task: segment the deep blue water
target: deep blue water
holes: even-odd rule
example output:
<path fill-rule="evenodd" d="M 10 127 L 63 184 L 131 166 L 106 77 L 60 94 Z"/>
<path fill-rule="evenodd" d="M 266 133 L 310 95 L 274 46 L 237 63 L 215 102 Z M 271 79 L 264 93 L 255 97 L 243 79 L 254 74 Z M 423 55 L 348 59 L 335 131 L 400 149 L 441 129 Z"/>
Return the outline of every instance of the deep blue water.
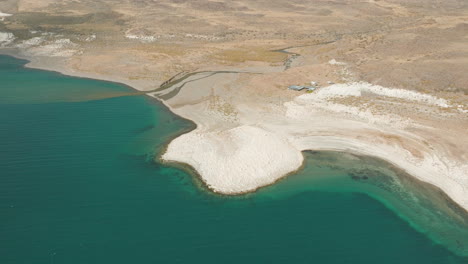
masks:
<path fill-rule="evenodd" d="M 438 207 L 432 204 L 431 195 L 442 201 L 443 197 L 430 188 L 417 189 L 420 184 L 409 181 L 398 186 L 388 168 L 381 171 L 375 168 L 386 165 L 362 158 L 362 162 L 376 167 L 369 172 L 349 165 L 339 153 L 306 153 L 308 161 L 303 171 L 253 194 L 238 196 L 219 196 L 207 191 L 197 178 L 179 169 L 160 164 L 154 159 L 170 138 L 191 128 L 192 124 L 177 117 L 156 101 L 143 96 L 131 95 L 133 91 L 124 86 L 113 83 L 68 77 L 56 73 L 22 68 L 23 61 L 0 55 L 0 263 L 285 263 L 468 263 L 466 258 L 458 256 L 466 247 L 463 235 L 467 229 L 455 219 L 458 215 L 441 205 L 440 215 L 433 213 Z M 407 199 L 408 193 L 420 198 L 416 204 Z M 370 179 L 363 179 L 361 175 L 369 175 Z"/>

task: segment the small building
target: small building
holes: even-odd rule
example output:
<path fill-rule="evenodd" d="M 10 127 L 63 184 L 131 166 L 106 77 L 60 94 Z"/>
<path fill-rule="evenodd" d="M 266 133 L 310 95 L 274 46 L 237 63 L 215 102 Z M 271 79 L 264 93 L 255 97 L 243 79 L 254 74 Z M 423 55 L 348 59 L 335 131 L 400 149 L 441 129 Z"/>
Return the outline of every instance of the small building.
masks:
<path fill-rule="evenodd" d="M 300 91 L 307 88 L 304 86 L 292 85 L 288 87 L 288 89 L 298 91 Z"/>
<path fill-rule="evenodd" d="M 317 87 L 309 86 L 304 86 L 305 89 L 307 89 L 307 91 L 313 91 L 317 89 Z"/>

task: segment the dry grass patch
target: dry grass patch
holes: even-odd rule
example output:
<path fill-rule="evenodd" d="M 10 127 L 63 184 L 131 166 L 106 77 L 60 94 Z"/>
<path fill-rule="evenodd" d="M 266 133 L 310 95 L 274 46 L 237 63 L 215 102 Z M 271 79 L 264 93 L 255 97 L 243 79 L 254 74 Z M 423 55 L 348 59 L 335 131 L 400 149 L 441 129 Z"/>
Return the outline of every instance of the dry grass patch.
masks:
<path fill-rule="evenodd" d="M 276 63 L 281 62 L 287 59 L 287 54 L 272 51 L 260 48 L 241 48 L 239 49 L 223 50 L 219 52 L 212 54 L 213 58 L 219 61 L 229 63 L 229 62 L 234 63 L 240 63 L 248 61 L 258 61 L 263 62 Z"/>
<path fill-rule="evenodd" d="M 161 54 L 165 54 L 169 56 L 174 57 L 183 56 L 187 54 L 190 50 L 185 47 L 177 45 L 162 44 L 156 43 L 153 43 L 149 44 L 142 44 L 135 47 L 134 49 L 138 51 L 142 51 L 146 54 L 154 54 L 152 55 Z"/>

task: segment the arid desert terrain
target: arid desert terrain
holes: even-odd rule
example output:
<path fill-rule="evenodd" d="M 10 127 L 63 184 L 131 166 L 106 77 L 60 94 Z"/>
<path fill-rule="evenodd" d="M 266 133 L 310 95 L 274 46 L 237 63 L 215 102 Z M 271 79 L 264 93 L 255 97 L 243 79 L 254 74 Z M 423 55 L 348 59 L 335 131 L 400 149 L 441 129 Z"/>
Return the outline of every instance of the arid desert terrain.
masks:
<path fill-rule="evenodd" d="M 89 1 L 7 0 L 0 2 L 0 52 L 31 60 L 29 67 L 54 70 L 67 74 L 121 82 L 160 100 L 178 115 L 191 120 L 197 125 L 196 129 L 173 140 L 161 156 L 163 160 L 185 163 L 193 167 L 207 185 L 214 191 L 229 194 L 247 192 L 272 183 L 302 167 L 304 150 L 337 150 L 379 157 L 397 166 L 419 179 L 437 186 L 462 207 L 468 209 L 468 50 L 468 0 L 367 0 L 307 1 L 257 0 L 216 1 L 200 0 L 125 1 L 97 0 Z M 295 91 L 287 89 L 291 85 L 312 85 L 315 91 Z"/>

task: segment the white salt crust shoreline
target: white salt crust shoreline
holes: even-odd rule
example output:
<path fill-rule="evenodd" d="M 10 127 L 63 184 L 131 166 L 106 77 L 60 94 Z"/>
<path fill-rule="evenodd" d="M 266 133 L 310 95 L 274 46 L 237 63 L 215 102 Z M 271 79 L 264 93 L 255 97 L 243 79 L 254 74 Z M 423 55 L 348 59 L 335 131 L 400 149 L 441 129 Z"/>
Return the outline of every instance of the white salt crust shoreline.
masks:
<path fill-rule="evenodd" d="M 217 192 L 227 194 L 245 193 L 270 184 L 287 174 L 296 170 L 302 165 L 303 159 L 302 153 L 298 151 L 286 140 L 276 136 L 275 134 L 253 126 L 241 126 L 225 131 L 204 133 L 192 132 L 181 136 L 172 141 L 162 159 L 168 161 L 176 161 L 191 165 L 199 174 L 208 187 Z"/>
<path fill-rule="evenodd" d="M 211 114 L 203 114 L 203 107 L 180 107 L 172 110 L 178 114 L 197 123 L 198 128 L 175 139 L 168 145 L 166 152 L 162 156 L 163 160 L 189 164 L 198 172 L 207 186 L 216 192 L 227 194 L 245 193 L 273 183 L 286 175 L 299 169 L 303 162 L 302 150 L 332 150 L 376 157 L 395 165 L 420 180 L 438 187 L 463 208 L 468 210 L 468 196 L 467 187 L 468 165 L 453 161 L 439 152 L 424 145 L 425 139 L 403 129 L 412 125 L 410 120 L 398 120 L 397 116 L 375 114 L 370 111 L 363 111 L 355 107 L 336 104 L 326 100 L 350 96 L 360 96 L 361 91 L 444 108 L 449 106 L 449 102 L 443 99 L 406 90 L 394 93 L 390 89 L 365 83 L 336 84 L 324 88 L 315 93 L 300 95 L 293 100 L 284 104 L 286 110 L 285 114 L 270 117 L 273 122 L 265 122 L 265 117 L 259 118 L 253 109 L 242 111 L 251 113 L 241 117 L 240 125 L 213 125 L 215 116 Z M 398 137 L 406 140 L 408 145 L 415 147 L 424 157 L 416 157 L 404 147 L 393 143 L 364 140 L 360 138 L 362 130 L 364 135 L 369 132 Z M 344 94 L 342 88 L 348 89 Z"/>
<path fill-rule="evenodd" d="M 4 13 L 0 11 L 0 18 L 3 17 L 8 17 L 12 16 L 12 14 Z"/>
<path fill-rule="evenodd" d="M 451 168 L 438 155 L 426 156 L 422 162 L 412 162 L 411 157 L 404 150 L 400 150 L 387 146 L 378 146 L 349 139 L 332 136 L 314 136 L 300 139 L 292 143 L 280 138 L 265 130 L 256 127 L 244 126 L 229 131 L 209 133 L 201 132 L 196 130 L 183 135 L 173 140 L 162 157 L 164 161 L 185 163 L 194 168 L 208 187 L 216 192 L 224 194 L 238 194 L 254 191 L 262 187 L 272 184 L 292 172 L 296 171 L 302 166 L 303 160 L 302 151 L 310 150 L 317 151 L 338 151 L 379 158 L 405 171 L 414 177 L 424 182 L 429 183 L 439 188 L 464 209 L 468 211 L 468 194 L 465 187 L 458 183 L 455 179 L 441 176 L 451 174 L 455 176 L 466 175 L 467 168 Z M 244 144 L 250 141 L 250 147 Z M 218 135 L 224 138 L 219 140 Z M 231 141 L 227 142 L 229 137 Z"/>
<path fill-rule="evenodd" d="M 216 192 L 226 194 L 246 193 L 271 184 L 301 167 L 303 162 L 302 150 L 332 150 L 376 157 L 386 161 L 404 170 L 421 181 L 429 183 L 441 189 L 455 202 L 468 212 L 468 165 L 450 162 L 450 158 L 424 151 L 424 159 L 416 159 L 406 149 L 386 144 L 370 144 L 356 138 L 355 132 L 361 129 L 375 129 L 417 140 L 423 140 L 389 125 L 385 129 L 373 125 L 392 124 L 387 117 L 373 116 L 376 120 L 370 122 L 364 118 L 360 121 L 338 118 L 331 116 L 302 115 L 310 110 L 309 106 L 300 107 L 314 95 L 304 94 L 285 104 L 286 112 L 284 116 L 272 116 L 275 122 L 265 123 L 254 114 L 241 117 L 241 124 L 220 125 L 215 128 L 210 127 L 217 120 L 210 120 L 215 116 L 204 113 L 201 107 L 190 105 L 174 108 L 171 101 L 161 101 L 173 112 L 196 123 L 197 128 L 174 139 L 167 147 L 166 152 L 161 155 L 162 161 L 185 163 L 194 168 L 208 187 Z M 109 77 L 72 71 L 62 67 L 51 65 L 49 61 L 43 62 L 32 57 L 22 56 L 14 52 L 7 52 L 8 55 L 32 61 L 27 67 L 56 71 L 67 75 L 120 82 L 140 91 L 150 90 L 148 83 L 141 83 Z M 356 89 L 361 92 L 374 92 L 386 96 L 391 89 L 363 83 L 363 87 Z M 412 100 L 445 107 L 443 99 L 424 95 L 419 99 Z M 357 96 L 357 92 L 352 90 L 351 95 L 335 93 L 330 96 L 325 95 L 331 91 L 323 89 L 317 98 L 335 98 L 343 96 Z M 314 101 L 310 106 L 323 108 L 337 108 L 334 104 Z M 352 136 L 347 136 L 347 131 L 341 131 L 346 126 Z M 358 115 L 363 113 L 350 111 L 349 115 Z M 282 123 L 289 119 L 291 123 Z M 354 84 L 337 84 L 349 86 Z M 199 100 L 195 94 L 194 101 Z M 155 97 L 152 93 L 147 95 Z M 248 111 L 244 108 L 241 112 Z M 197 85 L 194 81 L 191 85 Z"/>
<path fill-rule="evenodd" d="M 212 159 L 213 154 L 205 155 L 200 154 L 200 150 L 207 151 L 216 147 L 211 138 L 206 139 L 204 135 L 196 132 L 193 136 L 191 131 L 187 137 L 181 136 L 172 141 L 166 151 L 161 157 L 163 161 L 181 163 L 189 165 L 196 171 L 208 188 L 217 193 L 232 195 L 247 193 L 272 184 L 298 170 L 302 167 L 304 160 L 303 151 L 334 151 L 378 158 L 398 167 L 417 179 L 441 189 L 455 202 L 467 211 L 467 193 L 465 188 L 452 179 L 440 179 L 434 175 L 450 173 L 452 169 L 439 165 L 444 163 L 436 156 L 432 156 L 425 159 L 424 166 L 414 164 L 410 161 L 400 158 L 401 152 L 379 146 L 367 145 L 361 142 L 348 140 L 336 137 L 319 136 L 302 140 L 302 148 L 287 147 L 283 148 L 277 146 L 264 148 L 263 144 L 251 147 L 248 149 L 244 146 L 240 153 L 248 151 L 256 155 L 262 155 L 265 159 L 256 159 L 251 156 L 248 162 L 236 152 L 229 161 L 225 157 Z M 279 157 L 278 152 L 289 153 L 288 159 L 275 160 Z M 259 128 L 245 127 L 238 130 L 255 130 Z M 258 130 L 257 134 L 267 135 L 269 132 Z M 243 164 L 238 166 L 235 162 L 243 159 Z M 251 140 L 260 140 L 260 138 L 252 138 L 253 134 L 249 134 Z M 275 154 L 265 153 L 269 151 L 275 151 Z M 270 166 L 275 163 L 274 171 Z"/>

